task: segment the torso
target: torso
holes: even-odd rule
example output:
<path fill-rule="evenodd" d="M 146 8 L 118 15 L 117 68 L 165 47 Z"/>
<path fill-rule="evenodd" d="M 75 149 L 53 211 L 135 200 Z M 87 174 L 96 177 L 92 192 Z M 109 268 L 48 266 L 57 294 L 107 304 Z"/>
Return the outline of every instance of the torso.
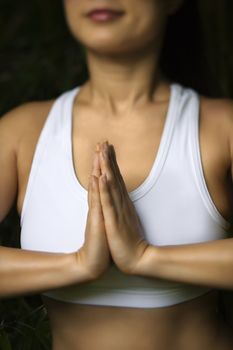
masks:
<path fill-rule="evenodd" d="M 171 307 L 148 309 L 82 305 L 60 302 L 47 297 L 43 298 L 51 323 L 53 335 L 53 350 L 60 350 L 90 350 L 99 349 L 103 350 L 128 349 L 165 350 L 174 348 L 178 350 L 197 350 L 201 349 L 210 350 L 229 350 L 233 348 L 233 339 L 227 325 L 220 322 L 220 315 L 216 312 L 218 292 L 214 290 L 206 295 Z M 76 101 L 73 112 L 73 158 L 76 175 L 83 187 L 87 188 L 88 176 L 91 172 L 93 151 L 97 142 L 107 139 L 115 147 L 118 163 L 128 191 L 132 191 L 141 184 L 148 174 L 155 157 L 158 148 L 167 110 L 168 100 L 149 106 L 143 113 L 143 118 L 140 118 L 140 113 L 136 113 L 135 118 L 108 118 L 92 110 L 83 103 L 81 99 Z M 230 162 L 226 134 L 227 122 L 216 113 L 214 104 L 218 102 L 202 98 L 201 102 L 200 145 L 203 169 L 208 190 L 217 208 L 224 218 L 230 220 L 232 207 L 231 198 L 232 187 L 229 174 Z M 39 135 L 54 101 L 40 102 L 35 110 L 36 116 L 36 123 L 32 120 L 28 130 L 23 137 L 18 150 L 18 175 L 19 179 L 17 207 L 20 215 L 24 198 L 32 161 Z M 124 120 L 124 128 L 121 127 Z M 140 167 L 135 166 L 140 163 Z"/>

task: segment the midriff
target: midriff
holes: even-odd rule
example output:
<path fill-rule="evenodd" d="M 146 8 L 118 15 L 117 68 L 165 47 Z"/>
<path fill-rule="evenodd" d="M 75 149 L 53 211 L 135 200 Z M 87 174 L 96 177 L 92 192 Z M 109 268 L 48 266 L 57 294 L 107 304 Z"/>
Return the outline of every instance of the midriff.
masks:
<path fill-rule="evenodd" d="M 170 350 L 174 349 L 179 350 L 233 350 L 233 336 L 231 333 L 230 326 L 224 321 L 218 308 L 218 290 L 213 290 L 206 294 L 191 300 L 173 306 L 158 308 L 134 308 L 88 305 L 63 302 L 43 296 L 42 298 L 47 309 L 51 325 L 53 341 L 53 350 L 138 350 Z"/>

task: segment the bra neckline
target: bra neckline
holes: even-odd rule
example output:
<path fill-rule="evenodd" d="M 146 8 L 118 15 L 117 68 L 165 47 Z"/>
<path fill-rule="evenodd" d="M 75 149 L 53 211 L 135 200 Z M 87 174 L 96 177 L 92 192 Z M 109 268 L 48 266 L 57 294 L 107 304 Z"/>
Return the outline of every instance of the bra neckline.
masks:
<path fill-rule="evenodd" d="M 177 108 L 179 104 L 177 99 L 179 98 L 181 90 L 181 85 L 174 83 L 170 83 L 170 94 L 167 111 L 158 148 L 154 158 L 152 166 L 147 176 L 139 186 L 133 190 L 127 193 L 132 201 L 135 201 L 142 197 L 148 192 L 158 179 L 159 176 L 166 158 L 167 153 L 171 142 L 174 127 L 177 114 Z M 64 140 L 67 152 L 68 160 L 68 171 L 71 176 L 73 189 L 82 199 L 87 200 L 88 196 L 88 192 L 86 188 L 84 188 L 77 177 L 74 164 L 73 149 L 73 110 L 75 99 L 80 90 L 81 86 L 78 86 L 71 90 L 66 98 L 64 109 L 65 118 L 67 118 L 65 132 L 65 140 Z"/>

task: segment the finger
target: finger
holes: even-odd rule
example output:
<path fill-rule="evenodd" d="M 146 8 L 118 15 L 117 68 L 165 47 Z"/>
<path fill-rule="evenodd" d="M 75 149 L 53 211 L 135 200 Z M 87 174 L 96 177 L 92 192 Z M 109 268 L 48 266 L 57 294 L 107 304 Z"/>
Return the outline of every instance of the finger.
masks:
<path fill-rule="evenodd" d="M 107 180 L 106 174 L 102 174 L 99 178 L 100 198 L 102 204 L 104 220 L 107 227 L 109 223 L 113 224 L 116 223 L 117 217 L 117 212 L 115 208 L 115 205 L 114 200 L 112 196 L 111 191 L 109 191 L 108 178 Z"/>
<path fill-rule="evenodd" d="M 104 143 L 101 144 L 99 144 L 99 153 L 98 151 L 99 157 L 99 161 L 101 172 L 102 174 L 106 174 L 108 179 L 109 180 L 112 175 L 111 174 L 111 169 L 109 169 L 109 165 L 107 163 L 108 160 L 106 156 L 105 158 L 103 154 L 104 150 L 103 144 L 104 144 Z"/>
<path fill-rule="evenodd" d="M 101 206 L 98 199 L 99 199 L 98 183 L 97 182 L 98 179 L 94 176 L 96 175 L 91 175 L 91 207 L 94 208 L 99 207 Z"/>
<path fill-rule="evenodd" d="M 101 170 L 102 174 L 106 174 L 108 186 L 107 187 L 111 195 L 111 197 L 114 202 L 117 211 L 120 211 L 122 207 L 122 202 L 123 196 L 121 192 L 121 190 L 119 186 L 118 180 L 117 180 L 109 158 L 106 156 L 102 146 L 101 147 L 100 158 L 100 162 Z"/>
<path fill-rule="evenodd" d="M 119 185 L 123 194 L 128 197 L 128 192 L 123 178 L 121 173 L 117 162 L 115 150 L 113 146 L 114 145 L 109 145 L 109 151 L 112 164 L 113 169 L 114 167 L 114 172 L 117 179 L 118 179 Z"/>
<path fill-rule="evenodd" d="M 99 161 L 98 152 L 98 147 L 96 147 L 96 150 L 95 150 L 92 162 L 92 170 L 90 175 L 89 176 L 88 191 L 88 204 L 90 208 L 91 198 L 91 192 L 92 194 L 91 188 L 89 185 L 90 184 L 91 186 L 92 181 L 91 175 L 99 177 L 101 173 Z"/>
<path fill-rule="evenodd" d="M 115 149 L 114 149 L 113 145 L 109 145 L 110 149 L 110 156 L 114 169 L 115 175 L 119 183 L 119 186 L 121 190 L 122 196 L 122 203 L 127 204 L 127 207 L 134 210 L 135 209 L 132 201 L 127 190 L 124 180 L 117 162 Z"/>
<path fill-rule="evenodd" d="M 94 153 L 92 165 L 92 175 L 94 175 L 98 177 L 101 175 L 101 170 L 99 162 L 99 157 L 98 155 L 99 151 L 97 151 L 97 146 L 96 149 Z"/>
<path fill-rule="evenodd" d="M 92 195 L 91 183 L 92 179 L 91 181 L 91 175 L 89 175 L 88 180 L 88 206 L 90 210 L 91 204 L 91 193 Z"/>
<path fill-rule="evenodd" d="M 121 189 L 121 193 L 125 195 L 126 195 L 127 191 L 126 187 L 125 186 L 124 181 L 119 168 L 116 158 L 115 151 L 113 145 L 109 144 L 109 153 L 111 166 L 113 170 L 115 179 L 118 183 L 119 188 Z M 113 151 L 114 149 L 114 153 L 113 155 Z"/>
<path fill-rule="evenodd" d="M 93 212 L 98 214 L 97 218 L 98 218 L 96 222 L 99 222 L 100 216 L 102 221 L 103 220 L 103 216 L 101 203 L 99 190 L 98 177 L 94 176 L 96 175 L 91 175 L 91 209 Z"/>

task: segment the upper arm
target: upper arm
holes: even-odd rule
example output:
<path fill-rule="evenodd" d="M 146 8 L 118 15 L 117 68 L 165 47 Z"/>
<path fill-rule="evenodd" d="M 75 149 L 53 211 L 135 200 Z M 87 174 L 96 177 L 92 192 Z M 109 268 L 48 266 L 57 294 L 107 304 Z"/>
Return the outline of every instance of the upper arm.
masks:
<path fill-rule="evenodd" d="M 206 128 L 211 131 L 212 129 L 213 141 L 221 152 L 220 152 L 222 159 L 222 164 L 223 170 L 225 175 L 231 175 L 233 180 L 233 100 L 229 99 L 225 99 L 221 98 L 217 99 L 202 97 L 202 111 L 204 112 L 207 122 Z"/>
<path fill-rule="evenodd" d="M 227 109 L 226 113 L 228 122 L 227 129 L 227 133 L 229 149 L 230 160 L 231 166 L 230 164 L 231 173 L 231 177 L 233 182 L 233 100 L 229 100 L 231 101 L 228 101 Z"/>
<path fill-rule="evenodd" d="M 13 204 L 16 199 L 19 185 L 20 167 L 19 169 L 20 162 L 24 161 L 20 154 L 21 149 L 25 148 L 25 143 L 27 143 L 28 135 L 37 135 L 41 129 L 54 101 L 55 100 L 48 100 L 46 101 L 39 101 L 29 102 L 13 109 L 0 118 L 0 222 L 3 220 L 10 210 Z M 27 147 L 31 146 L 29 143 Z"/>
<path fill-rule="evenodd" d="M 12 207 L 17 195 L 18 185 L 17 157 L 17 151 L 19 148 L 21 137 L 28 122 L 28 115 L 31 114 L 33 103 L 26 103 L 20 106 L 13 109 L 0 118 L 0 222 L 4 219 Z"/>
<path fill-rule="evenodd" d="M 16 143 L 15 136 L 16 132 L 14 123 L 13 112 L 9 112 L 0 119 L 0 222 L 2 221 L 12 207 L 17 191 L 17 168 L 16 147 Z"/>

